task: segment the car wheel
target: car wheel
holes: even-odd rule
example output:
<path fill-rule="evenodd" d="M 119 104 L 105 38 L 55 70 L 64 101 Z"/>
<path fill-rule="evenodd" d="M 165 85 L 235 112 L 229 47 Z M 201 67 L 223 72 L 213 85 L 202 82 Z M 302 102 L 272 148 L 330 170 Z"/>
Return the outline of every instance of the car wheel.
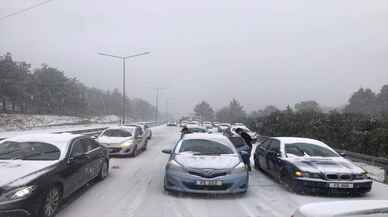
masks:
<path fill-rule="evenodd" d="M 62 198 L 62 194 L 61 190 L 59 186 L 53 186 L 48 190 L 43 199 L 43 202 L 40 213 L 39 217 L 54 217 L 57 212 L 59 208 Z"/>
<path fill-rule="evenodd" d="M 138 154 L 138 149 L 136 144 L 134 147 L 134 151 L 133 149 L 131 156 L 133 157 L 136 157 Z"/>
<path fill-rule="evenodd" d="M 145 151 L 147 149 L 148 141 L 149 140 L 145 141 L 144 148 L 143 146 L 143 151 Z"/>
<path fill-rule="evenodd" d="M 152 138 L 152 132 L 148 138 L 150 141 Z"/>
<path fill-rule="evenodd" d="M 103 163 L 102 163 L 100 171 L 97 177 L 98 180 L 102 180 L 106 178 L 108 176 L 109 172 L 109 166 L 107 160 L 103 160 Z"/>

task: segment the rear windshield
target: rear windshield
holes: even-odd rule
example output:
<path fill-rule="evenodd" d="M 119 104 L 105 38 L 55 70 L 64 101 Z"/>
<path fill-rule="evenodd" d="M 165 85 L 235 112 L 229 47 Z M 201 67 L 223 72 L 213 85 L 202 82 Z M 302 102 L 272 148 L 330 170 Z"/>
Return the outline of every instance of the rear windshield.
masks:
<path fill-rule="evenodd" d="M 185 152 L 190 152 L 196 155 L 213 155 L 230 154 L 234 154 L 234 153 L 233 149 L 226 144 L 222 144 L 222 143 L 210 140 L 198 139 L 189 139 L 187 140 L 183 140 L 179 150 L 180 153 Z"/>
<path fill-rule="evenodd" d="M 294 143 L 290 144 L 286 144 L 285 146 L 285 150 L 287 157 L 291 157 L 295 156 L 300 157 L 338 157 L 339 155 L 331 150 L 325 147 L 314 144 L 308 143 Z"/>
<path fill-rule="evenodd" d="M 103 136 L 110 137 L 131 137 L 132 135 L 131 133 L 126 130 L 118 129 L 109 129 L 111 130 L 106 130 L 103 134 Z"/>
<path fill-rule="evenodd" d="M 23 160 L 59 160 L 61 151 L 55 146 L 47 143 L 35 142 L 20 142 L 6 141 L 0 144 L 0 160 L 14 160 L 18 159 Z"/>

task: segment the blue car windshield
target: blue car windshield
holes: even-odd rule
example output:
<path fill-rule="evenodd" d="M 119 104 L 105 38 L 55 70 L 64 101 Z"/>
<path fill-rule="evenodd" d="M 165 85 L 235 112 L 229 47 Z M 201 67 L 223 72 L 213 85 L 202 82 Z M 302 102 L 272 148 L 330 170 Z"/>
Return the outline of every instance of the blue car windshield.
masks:
<path fill-rule="evenodd" d="M 213 155 L 230 154 L 234 154 L 234 152 L 232 148 L 225 144 L 218 142 L 210 140 L 200 139 L 189 139 L 187 140 L 183 140 L 179 150 L 180 153 L 185 152 L 191 152 L 195 154 L 196 155 Z"/>

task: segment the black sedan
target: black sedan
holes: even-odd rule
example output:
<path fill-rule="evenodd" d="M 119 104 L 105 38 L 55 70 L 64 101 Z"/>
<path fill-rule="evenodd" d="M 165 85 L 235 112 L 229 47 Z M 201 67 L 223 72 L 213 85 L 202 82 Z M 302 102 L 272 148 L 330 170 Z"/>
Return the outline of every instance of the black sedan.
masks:
<path fill-rule="evenodd" d="M 108 151 L 95 141 L 90 138 L 84 136 L 68 134 L 38 134 L 34 135 L 27 135 L 16 137 L 1 141 L 0 148 L 0 216 L 27 216 L 50 217 L 55 215 L 62 200 L 93 179 L 103 179 L 108 176 L 109 166 L 109 162 Z"/>
<path fill-rule="evenodd" d="M 257 147 L 254 154 L 255 167 L 264 171 L 296 192 L 301 193 L 327 193 L 364 194 L 370 191 L 372 186 L 372 181 L 367 175 L 365 171 L 348 160 L 344 158 L 334 150 L 327 145 L 317 140 L 301 138 L 294 138 L 279 137 L 275 138 L 269 138 Z"/>

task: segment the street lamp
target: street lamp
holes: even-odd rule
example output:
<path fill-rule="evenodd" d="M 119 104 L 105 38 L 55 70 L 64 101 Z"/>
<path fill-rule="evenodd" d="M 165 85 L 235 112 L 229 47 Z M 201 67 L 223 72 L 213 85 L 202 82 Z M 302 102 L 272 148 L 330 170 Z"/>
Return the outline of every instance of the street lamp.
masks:
<path fill-rule="evenodd" d="M 155 88 L 156 92 L 156 99 L 155 106 L 156 110 L 155 115 L 155 122 L 158 122 L 158 107 L 159 95 L 159 91 L 161 90 L 165 90 L 168 88 L 163 88 L 157 87 L 159 88 Z"/>
<path fill-rule="evenodd" d="M 145 52 L 132 55 L 126 56 L 121 56 L 104 53 L 99 52 L 98 54 L 100 55 L 107 56 L 115 58 L 120 59 L 122 60 L 123 72 L 123 90 L 122 109 L 122 121 L 121 119 L 122 124 L 124 124 L 126 120 L 126 104 L 125 87 L 125 63 L 126 59 L 133 58 L 138 56 L 150 54 L 150 52 Z"/>

